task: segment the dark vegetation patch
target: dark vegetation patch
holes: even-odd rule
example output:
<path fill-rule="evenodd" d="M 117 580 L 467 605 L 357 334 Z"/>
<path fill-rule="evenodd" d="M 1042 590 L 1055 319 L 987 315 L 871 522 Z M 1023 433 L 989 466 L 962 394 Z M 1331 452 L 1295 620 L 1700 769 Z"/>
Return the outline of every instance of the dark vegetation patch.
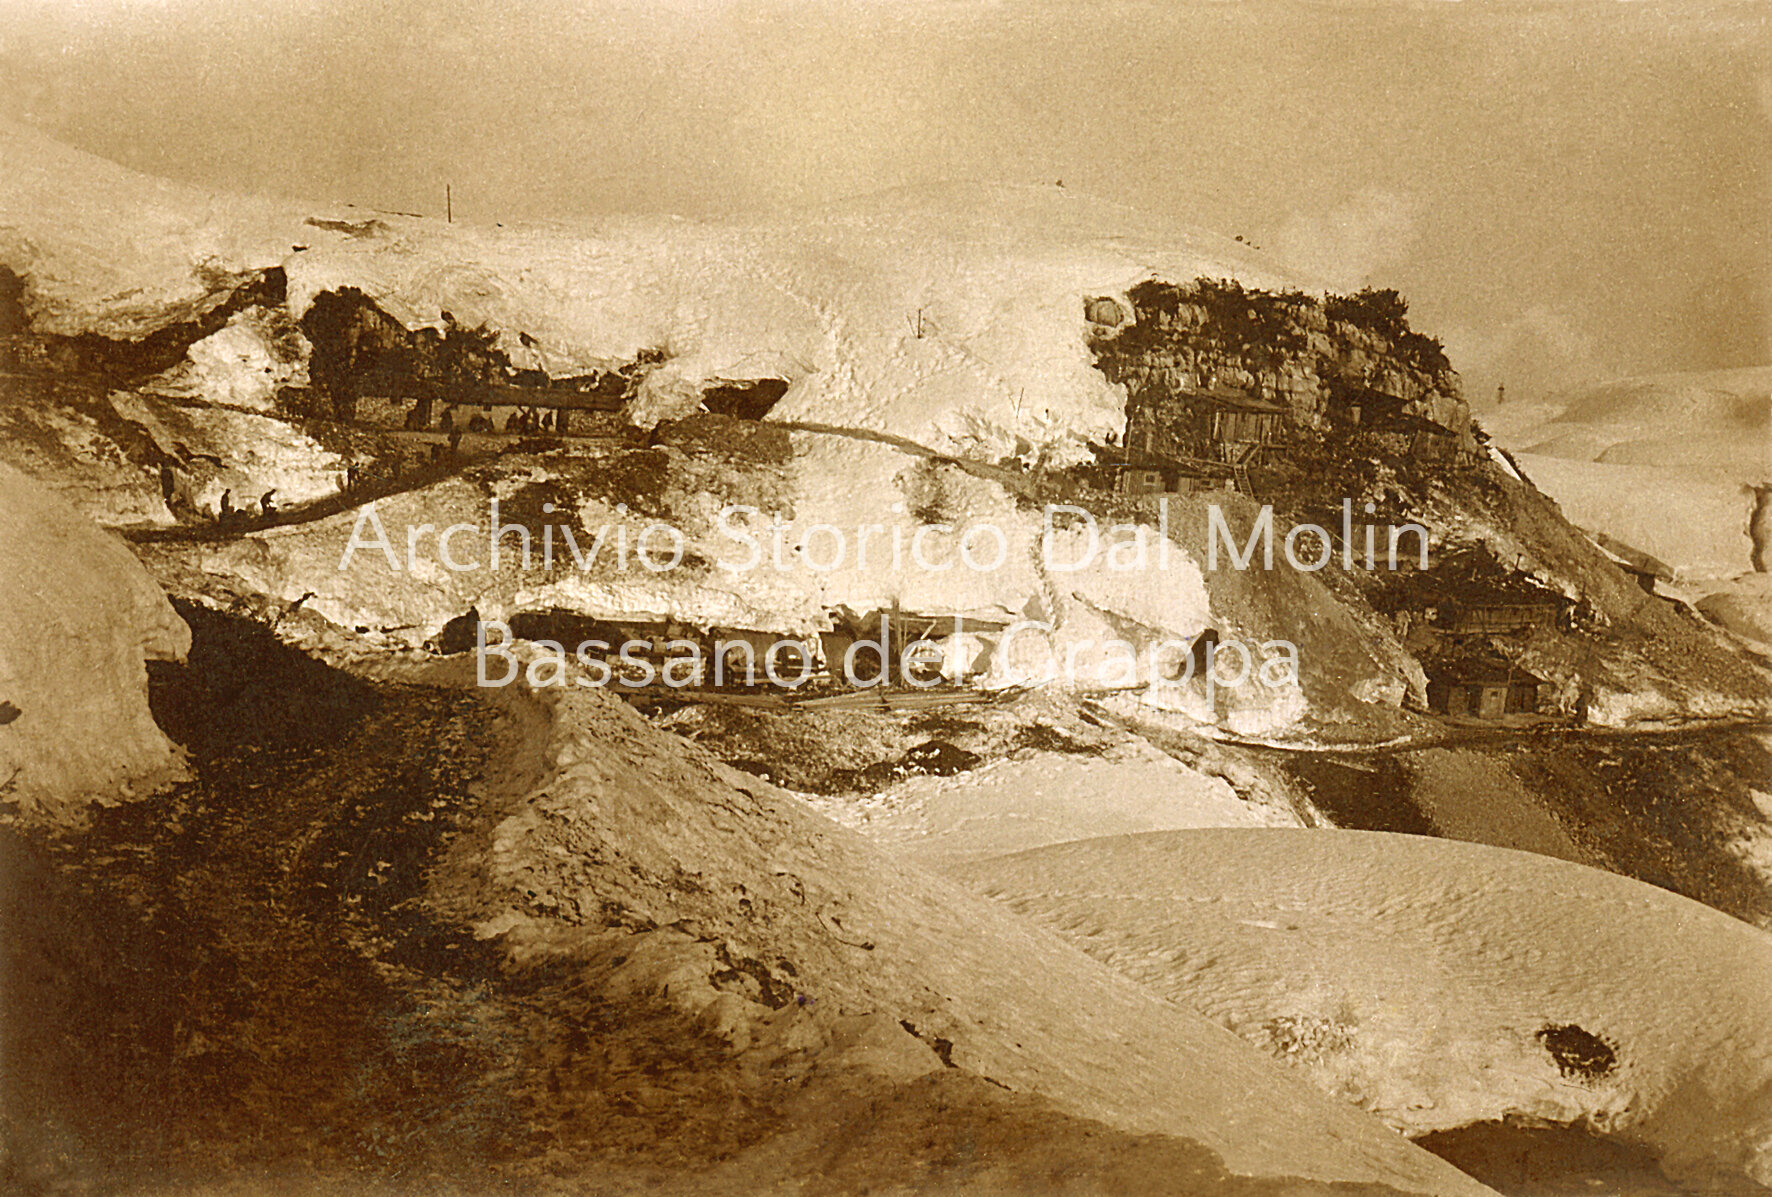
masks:
<path fill-rule="evenodd" d="M 542 555 L 545 528 L 552 527 L 556 569 L 564 562 L 567 568 L 574 568 L 571 551 L 561 531 L 562 527 L 569 528 L 580 552 L 588 554 L 593 536 L 582 524 L 579 513 L 579 496 L 576 490 L 562 481 L 551 479 L 526 483 L 498 499 L 498 528 L 521 527 L 527 532 L 531 562 L 538 561 Z M 501 551 L 521 560 L 522 538 L 512 533 L 501 547 Z"/>
<path fill-rule="evenodd" d="M 666 520 L 671 514 L 667 495 L 673 472 L 672 454 L 661 448 L 644 448 L 620 452 L 600 460 L 594 471 L 589 471 L 580 483 L 586 496 L 596 498 L 610 505 L 625 504 L 633 513 Z"/>
<path fill-rule="evenodd" d="M 1136 320 L 1119 333 L 1114 349 L 1142 351 L 1161 346 L 1168 330 L 1178 325 L 1187 327 L 1194 342 L 1215 352 L 1242 354 L 1254 352 L 1268 355 L 1275 367 L 1288 355 L 1304 352 L 1309 340 L 1303 313 L 1317 306 L 1317 300 L 1297 290 L 1277 292 L 1245 287 L 1236 280 L 1200 278 L 1184 286 L 1153 279 L 1139 284 L 1127 294 L 1135 307 Z"/>
<path fill-rule="evenodd" d="M 964 471 L 958 465 L 924 457 L 902 471 L 896 478 L 910 514 L 921 524 L 960 523 L 966 516 L 968 497 Z"/>
<path fill-rule="evenodd" d="M 1368 287 L 1352 295 L 1327 295 L 1324 304 L 1325 313 L 1331 321 L 1343 322 L 1376 334 L 1384 339 L 1416 371 L 1429 376 L 1443 376 L 1451 373 L 1451 366 L 1441 343 L 1436 339 L 1411 329 L 1407 321 L 1408 303 L 1395 289 L 1378 289 Z"/>
<path fill-rule="evenodd" d="M 1617 1067 L 1616 1049 L 1608 1041 L 1574 1024 L 1546 1025 L 1535 1034 L 1556 1063 L 1565 1078 L 1591 1082 L 1609 1076 Z"/>
<path fill-rule="evenodd" d="M 579 507 L 586 495 L 613 486 L 621 490 L 631 511 L 648 516 L 668 518 L 668 503 L 657 492 L 644 490 L 648 478 L 655 486 L 669 470 L 670 462 L 649 457 L 650 449 L 599 460 L 595 467 L 569 476 L 524 484 L 499 500 L 498 527 L 518 526 L 527 530 L 531 568 L 549 569 L 551 543 L 551 571 L 579 572 L 581 560 L 594 571 L 620 568 L 624 539 L 628 569 L 644 571 L 649 567 L 640 556 L 641 548 L 654 567 L 669 567 L 669 572 L 706 570 L 712 563 L 689 547 L 684 537 L 682 556 L 674 565 L 679 541 L 663 531 L 645 535 L 645 525 L 624 530 L 620 518 L 594 526 L 585 522 Z M 501 542 L 501 558 L 521 561 L 523 540 L 513 531 Z"/>

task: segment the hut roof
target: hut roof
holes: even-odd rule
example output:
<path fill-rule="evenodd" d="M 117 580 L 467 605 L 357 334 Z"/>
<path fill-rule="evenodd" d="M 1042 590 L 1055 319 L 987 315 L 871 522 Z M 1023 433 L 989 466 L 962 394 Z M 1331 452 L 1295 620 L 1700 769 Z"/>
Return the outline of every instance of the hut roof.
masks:
<path fill-rule="evenodd" d="M 1530 672 L 1500 657 L 1460 657 L 1442 659 L 1424 663 L 1424 671 L 1431 681 L 1457 685 L 1541 684 L 1543 680 Z"/>
<path fill-rule="evenodd" d="M 1197 459 L 1181 459 L 1136 448 L 1116 446 L 1094 443 L 1090 446 L 1102 466 L 1115 469 L 1157 470 L 1175 472 L 1196 477 L 1229 476 L 1229 466 Z"/>
<path fill-rule="evenodd" d="M 1191 403 L 1217 408 L 1263 414 L 1288 415 L 1290 410 L 1287 406 L 1276 401 L 1227 387 L 1214 387 L 1209 389 L 1195 388 L 1185 389 L 1179 392 L 1180 396 Z"/>

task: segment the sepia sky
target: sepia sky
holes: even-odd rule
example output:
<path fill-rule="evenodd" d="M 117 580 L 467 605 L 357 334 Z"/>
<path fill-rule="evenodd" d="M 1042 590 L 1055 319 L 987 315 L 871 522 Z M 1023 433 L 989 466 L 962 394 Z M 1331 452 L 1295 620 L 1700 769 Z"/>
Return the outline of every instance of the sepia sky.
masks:
<path fill-rule="evenodd" d="M 1410 298 L 1416 325 L 1443 338 L 1479 401 L 1501 380 L 1519 397 L 1597 376 L 1772 363 L 1772 3 L 1520 2 L 879 0 L 819 3 L 713 0 L 0 0 L 0 118 L 22 120 L 89 152 L 190 183 L 438 213 L 447 180 L 460 220 L 568 218 L 622 209 L 703 214 L 815 202 L 893 187 L 951 180 L 1053 182 L 1254 243 L 1344 285 L 1396 286 Z"/>

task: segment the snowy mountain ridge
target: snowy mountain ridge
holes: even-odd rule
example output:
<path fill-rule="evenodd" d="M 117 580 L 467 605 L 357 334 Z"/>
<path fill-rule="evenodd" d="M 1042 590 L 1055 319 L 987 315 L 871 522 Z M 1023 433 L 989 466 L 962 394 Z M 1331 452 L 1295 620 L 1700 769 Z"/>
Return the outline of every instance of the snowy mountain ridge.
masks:
<path fill-rule="evenodd" d="M 408 327 L 440 327 L 446 310 L 460 323 L 502 331 L 502 347 L 557 376 L 608 366 L 650 347 L 667 355 L 633 416 L 639 423 L 688 412 L 705 381 L 783 377 L 792 384 L 775 417 L 869 427 L 949 444 L 1101 435 L 1115 426 L 1122 401 L 1094 368 L 1078 331 L 1085 297 L 1118 295 L 1146 277 L 1230 277 L 1252 286 L 1297 286 L 1294 276 L 1246 246 L 1211 234 L 1168 229 L 1147 216 L 1055 187 L 953 186 L 885 193 L 814 210 L 714 222 L 659 216 L 492 228 L 412 216 L 203 192 L 141 175 L 60 145 L 27 128 L 0 126 L 0 256 L 29 276 L 27 302 L 38 331 L 135 339 L 215 300 L 224 281 L 276 266 L 287 274 L 289 315 L 298 319 L 321 291 L 356 286 Z"/>

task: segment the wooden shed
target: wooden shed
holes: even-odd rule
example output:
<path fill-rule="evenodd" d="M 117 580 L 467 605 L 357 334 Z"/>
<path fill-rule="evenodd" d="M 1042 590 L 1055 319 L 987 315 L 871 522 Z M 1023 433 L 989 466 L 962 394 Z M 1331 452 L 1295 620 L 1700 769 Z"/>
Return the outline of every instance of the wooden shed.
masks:
<path fill-rule="evenodd" d="M 1136 500 L 1151 499 L 1170 494 L 1184 495 L 1221 486 L 1230 472 L 1226 468 L 1213 469 L 1206 462 L 1186 463 L 1146 452 L 1126 451 L 1097 447 L 1100 477 L 1114 493 Z"/>
<path fill-rule="evenodd" d="M 1190 413 L 1202 456 L 1232 464 L 1255 464 L 1270 446 L 1282 439 L 1290 416 L 1289 409 L 1276 401 L 1231 390 L 1216 388 L 1183 392 L 1181 399 Z"/>
<path fill-rule="evenodd" d="M 1439 713 L 1485 719 L 1497 719 L 1509 714 L 1528 714 L 1537 712 L 1542 679 L 1502 659 L 1466 659 L 1441 662 L 1427 666 L 1429 708 Z"/>

